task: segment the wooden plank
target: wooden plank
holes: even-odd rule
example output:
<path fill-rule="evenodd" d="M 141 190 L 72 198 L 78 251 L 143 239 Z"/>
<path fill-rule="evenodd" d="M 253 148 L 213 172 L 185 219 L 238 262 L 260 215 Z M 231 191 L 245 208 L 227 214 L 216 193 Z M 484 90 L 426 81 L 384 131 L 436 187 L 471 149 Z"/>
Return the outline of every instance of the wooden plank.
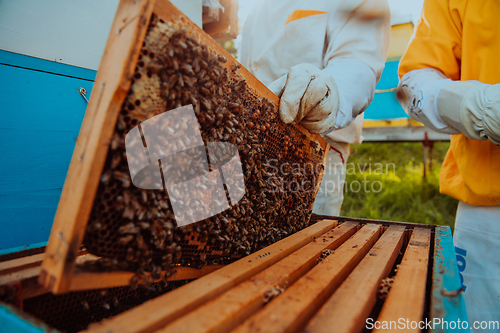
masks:
<path fill-rule="evenodd" d="M 292 284 L 318 263 L 318 259 L 324 250 L 334 250 L 357 231 L 358 225 L 354 223 L 345 223 L 323 235 L 255 276 L 233 288 L 215 299 L 175 321 L 166 327 L 158 331 L 163 333 L 170 332 L 184 332 L 188 333 L 201 332 L 228 332 L 265 305 L 266 292 L 277 292 L 282 288 Z"/>
<path fill-rule="evenodd" d="M 275 299 L 233 331 L 234 332 L 298 332 L 302 330 L 307 322 L 329 297 L 367 253 L 381 235 L 381 225 L 365 225 L 353 236 L 311 270 Z"/>
<path fill-rule="evenodd" d="M 450 322 L 467 321 L 467 314 L 462 292 L 462 284 L 456 258 L 455 250 L 450 227 L 436 226 L 435 232 L 434 251 L 432 277 L 430 316 L 431 321 L 437 320 Z M 446 326 L 436 325 L 429 331 L 433 333 L 443 333 L 447 331 Z"/>
<path fill-rule="evenodd" d="M 44 260 L 39 278 L 40 283 L 54 293 L 60 293 L 68 290 L 75 265 L 75 256 L 82 242 L 106 157 L 118 114 L 131 83 L 131 79 L 147 29 L 155 0 L 122 0 L 119 5 L 108 39 L 104 53 L 77 141 L 59 203 L 46 251 L 47 255 Z"/>
<path fill-rule="evenodd" d="M 30 298 L 48 292 L 44 287 L 38 284 L 36 280 L 40 272 L 40 267 L 44 254 L 37 254 L 0 263 L 0 285 L 11 284 L 21 282 L 23 298 Z M 136 274 L 133 272 L 123 271 L 101 272 L 88 272 L 76 270 L 71 282 L 70 291 L 77 291 L 109 288 L 130 285 L 130 279 Z M 166 280 L 173 281 L 192 279 L 196 279 L 201 277 L 225 266 L 223 265 L 210 265 L 199 269 L 188 267 L 177 267 L 176 272 Z M 85 251 L 81 251 L 76 261 L 78 264 L 99 259 L 99 257 L 89 254 Z"/>
<path fill-rule="evenodd" d="M 130 280 L 135 274 L 134 272 L 120 271 L 116 271 L 114 272 L 76 272 L 71 281 L 70 291 L 77 291 L 108 288 L 130 285 Z M 166 281 L 175 281 L 192 279 L 196 279 L 222 268 L 225 265 L 209 265 L 211 266 L 206 266 L 200 269 L 189 267 L 176 267 L 176 273 L 169 277 Z M 156 282 L 161 280 L 160 279 L 152 281 Z M 166 272 L 162 272 L 163 277 Z"/>
<path fill-rule="evenodd" d="M 0 275 L 0 285 L 10 284 L 33 278 L 39 276 L 41 271 L 40 262 L 38 264 L 32 265 L 27 265 L 26 267 L 22 267 L 18 270 L 12 269 L 7 272 Z M 82 263 L 87 261 L 96 260 L 100 258 L 90 254 L 82 254 L 76 258 L 76 263 Z"/>
<path fill-rule="evenodd" d="M 332 331 L 333 326 L 336 333 L 342 333 L 361 332 L 365 325 L 366 318 L 368 318 L 377 300 L 377 294 L 380 283 L 382 279 L 388 276 L 395 262 L 404 241 L 404 226 L 390 226 L 383 234 L 367 255 L 347 278 L 309 323 L 306 328 L 306 331 L 312 333 L 323 332 L 328 333 Z"/>
<path fill-rule="evenodd" d="M 229 26 L 235 21 L 232 17 L 236 8 L 236 18 L 237 20 L 238 2 L 234 3 L 236 1 L 230 0 L 219 0 L 220 4 L 224 7 L 224 11 L 220 11 L 216 21 L 209 22 L 203 23 L 203 29 L 207 34 L 212 35 L 223 33 L 227 31 L 231 27 Z"/>
<path fill-rule="evenodd" d="M 0 276 L 5 274 L 9 272 L 15 271 L 38 265 L 43 261 L 44 253 L 40 253 L 35 255 L 14 259 L 0 263 Z"/>
<path fill-rule="evenodd" d="M 212 34 L 211 35 L 217 42 L 221 42 L 234 39 L 238 36 L 239 32 L 239 28 L 238 24 L 239 20 L 238 16 L 239 6 L 239 0 L 232 0 L 231 7 L 228 12 L 230 17 L 229 18 L 229 29 L 225 31 Z"/>
<path fill-rule="evenodd" d="M 104 322 L 90 325 L 86 332 L 118 332 L 122 333 L 131 332 L 147 332 L 164 327 L 167 324 L 193 310 L 212 299 L 284 258 L 336 226 L 338 222 L 330 220 L 325 220 L 317 223 L 267 247 L 199 279 L 116 316 Z M 131 321 L 127 319 L 132 317 L 137 319 Z"/>
<path fill-rule="evenodd" d="M 431 230 L 422 228 L 415 228 L 413 231 L 402 261 L 398 269 L 394 282 L 377 320 L 382 323 L 398 322 L 400 318 L 410 322 L 420 322 L 423 318 L 423 314 L 425 303 L 427 275 L 431 236 Z M 373 332 L 400 332 L 401 330 L 395 325 L 386 329 L 374 329 Z M 406 328 L 405 332 L 421 332 L 417 326 L 415 329 Z"/>
<path fill-rule="evenodd" d="M 41 269 L 39 265 L 34 267 L 30 267 L 20 271 L 16 271 L 12 272 L 2 275 L 0 275 L 0 285 L 6 285 L 16 283 L 26 279 L 28 279 L 36 277 L 39 275 Z"/>
<path fill-rule="evenodd" d="M 392 225 L 404 226 L 412 230 L 416 227 L 428 229 L 433 231 L 436 227 L 433 225 L 427 225 L 416 223 L 403 222 L 368 219 L 359 218 L 343 217 L 334 217 L 327 215 L 319 215 L 313 213 L 311 216 L 311 221 L 315 221 L 327 219 L 334 219 L 340 222 L 338 223 L 347 222 L 356 222 L 361 224 L 365 224 L 369 223 L 374 224 L 379 224 L 385 227 L 388 227 Z"/>
<path fill-rule="evenodd" d="M 28 255 L 14 259 L 8 260 L 0 263 L 0 276 L 10 272 L 23 270 L 24 269 L 38 265 L 42 263 L 44 257 L 44 253 L 39 253 L 32 255 Z M 83 255 L 88 254 L 88 251 L 82 250 L 78 252 L 78 257 Z M 87 258 L 89 257 L 84 257 Z"/>
<path fill-rule="evenodd" d="M 437 132 L 430 129 L 427 127 L 419 126 L 417 127 L 373 127 L 363 128 L 363 133 L 364 141 L 371 142 L 424 142 L 426 133 L 429 141 L 450 141 L 451 137 L 450 135 Z M 389 95 L 389 98 L 394 98 L 392 93 L 383 93 Z"/>

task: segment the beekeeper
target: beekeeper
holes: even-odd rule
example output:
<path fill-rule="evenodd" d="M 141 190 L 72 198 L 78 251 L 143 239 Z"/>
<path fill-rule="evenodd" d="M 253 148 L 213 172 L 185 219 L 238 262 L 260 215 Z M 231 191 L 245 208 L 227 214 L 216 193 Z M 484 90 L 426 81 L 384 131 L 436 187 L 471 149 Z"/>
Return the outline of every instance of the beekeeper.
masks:
<path fill-rule="evenodd" d="M 463 288 L 470 326 L 477 320 L 500 320 L 500 146 L 500 68 L 499 64 L 500 42 L 500 1 L 426 0 L 415 37 L 401 61 L 399 71 L 401 78 L 397 97 L 408 114 L 415 119 L 440 132 L 452 134 L 451 145 L 443 163 L 440 178 L 440 191 L 460 200 L 456 218 L 454 237 L 459 268 L 463 282 Z"/>
<path fill-rule="evenodd" d="M 279 117 L 286 123 L 300 123 L 311 132 L 322 134 L 332 147 L 328 154 L 323 180 L 314 205 L 313 213 L 337 216 L 340 212 L 342 202 L 347 160 L 350 153 L 350 144 L 360 143 L 363 118 L 362 112 L 367 108 L 373 98 L 375 86 L 381 75 L 386 59 L 390 34 L 390 11 L 386 0 L 321 0 L 313 1 L 291 0 L 261 0 L 255 6 L 243 25 L 241 53 L 241 63 L 280 98 Z"/>

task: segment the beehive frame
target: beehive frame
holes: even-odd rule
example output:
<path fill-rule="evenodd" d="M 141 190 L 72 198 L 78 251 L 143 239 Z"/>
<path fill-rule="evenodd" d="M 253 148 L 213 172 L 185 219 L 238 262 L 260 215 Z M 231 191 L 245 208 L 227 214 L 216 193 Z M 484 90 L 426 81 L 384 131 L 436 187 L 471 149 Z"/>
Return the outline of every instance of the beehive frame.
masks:
<path fill-rule="evenodd" d="M 228 59 L 224 66 L 229 69 L 237 65 L 236 61 L 222 48 L 167 1 L 141 0 L 123 0 L 119 4 L 91 96 L 72 158 L 46 250 L 38 282 L 54 294 L 69 291 L 74 284 L 76 255 L 81 246 L 112 137 L 119 112 L 130 88 L 143 41 L 146 35 L 149 23 L 153 13 L 167 22 L 176 22 L 188 28 L 196 38 L 203 41 L 212 51 Z M 246 82 L 249 89 L 259 96 L 265 98 L 277 106 L 278 98 L 245 69 L 241 68 L 238 72 Z M 310 139 L 319 143 L 324 152 L 328 152 L 329 146 L 320 135 L 312 135 L 298 125 L 293 126 Z M 87 289 L 97 288 L 96 283 L 103 283 L 97 272 L 94 279 L 88 272 L 86 278 L 76 279 L 85 284 Z M 109 275 L 110 279 L 106 283 L 107 288 L 113 286 L 113 275 Z M 123 282 L 123 276 L 117 279 Z"/>

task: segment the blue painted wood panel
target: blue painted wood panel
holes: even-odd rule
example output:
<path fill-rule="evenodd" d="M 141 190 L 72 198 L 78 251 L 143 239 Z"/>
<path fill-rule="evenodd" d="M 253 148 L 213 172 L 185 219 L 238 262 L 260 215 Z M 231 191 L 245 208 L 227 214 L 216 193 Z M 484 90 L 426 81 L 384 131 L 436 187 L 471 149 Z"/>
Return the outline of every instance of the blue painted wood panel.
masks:
<path fill-rule="evenodd" d="M 52 332 L 54 333 L 59 332 L 46 324 L 35 318 L 29 315 L 10 305 L 6 304 L 0 304 L 0 331 L 4 333 L 39 333 Z"/>
<path fill-rule="evenodd" d="M 372 102 L 369 107 L 364 111 L 365 119 L 376 120 L 383 120 L 403 118 L 409 118 L 409 117 L 402 108 L 396 98 L 396 92 L 385 92 L 381 93 L 376 93 Z M 392 61 L 386 63 L 382 76 L 376 87 L 377 90 L 382 90 L 391 89 L 397 87 L 399 82 L 398 71 L 399 61 Z"/>
<path fill-rule="evenodd" d="M 77 69 L 68 69 L 69 66 L 38 59 L 18 55 L 18 66 L 14 66 L 16 58 L 9 54 L 9 64 L 0 64 L 0 114 L 2 118 L 0 125 L 0 226 L 0 250 L 22 246 L 47 241 L 59 199 L 86 107 L 86 102 L 77 91 L 80 86 L 86 88 L 89 96 L 93 85 L 88 72 Z M 66 74 L 84 74 L 85 79 L 73 77 Z M 20 66 L 36 65 L 40 67 L 31 70 Z M 7 52 L 1 52 L 0 61 L 5 60 Z M 51 70 L 56 74 L 44 71 Z"/>
<path fill-rule="evenodd" d="M 434 259 L 432 274 L 431 305 L 430 312 L 430 320 L 441 323 L 438 325 L 434 325 L 430 332 L 434 333 L 457 332 L 470 332 L 470 329 L 458 329 L 453 323 L 467 321 L 467 314 L 464 299 L 461 290 L 462 284 L 460 280 L 451 231 L 449 227 L 436 226 L 435 232 Z M 445 326 L 444 321 L 453 324 Z M 455 327 L 455 329 L 450 328 Z"/>
<path fill-rule="evenodd" d="M 18 67 L 55 74 L 56 74 L 93 81 L 95 81 L 96 71 L 89 69 L 77 67 L 37 58 L 6 51 L 0 50 L 0 64 L 8 65 Z"/>

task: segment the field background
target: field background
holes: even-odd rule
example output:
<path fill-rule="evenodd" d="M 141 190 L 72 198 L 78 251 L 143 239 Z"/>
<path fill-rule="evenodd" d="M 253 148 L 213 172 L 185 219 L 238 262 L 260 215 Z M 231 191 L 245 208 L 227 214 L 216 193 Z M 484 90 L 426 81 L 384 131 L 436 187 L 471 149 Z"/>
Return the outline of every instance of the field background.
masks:
<path fill-rule="evenodd" d="M 353 163 L 356 168 L 347 173 L 344 191 L 344 200 L 340 216 L 432 224 L 445 225 L 453 228 L 458 201 L 448 196 L 439 193 L 439 174 L 444 157 L 449 146 L 449 142 L 438 142 L 434 145 L 432 160 L 432 171 L 428 171 L 426 179 L 423 178 L 423 143 L 365 143 L 351 146 L 351 154 L 347 163 Z M 364 190 L 354 193 L 349 190 L 350 182 L 357 181 L 362 184 L 365 179 L 371 183 L 366 186 L 370 187 L 373 182 L 379 181 L 382 185 L 382 190 L 378 193 Z M 382 163 L 384 167 L 384 173 L 375 174 L 377 167 L 376 163 Z M 390 172 L 386 173 L 385 167 L 387 163 L 393 163 L 394 167 L 388 167 Z M 377 183 L 373 186 L 377 192 L 381 186 Z"/>

